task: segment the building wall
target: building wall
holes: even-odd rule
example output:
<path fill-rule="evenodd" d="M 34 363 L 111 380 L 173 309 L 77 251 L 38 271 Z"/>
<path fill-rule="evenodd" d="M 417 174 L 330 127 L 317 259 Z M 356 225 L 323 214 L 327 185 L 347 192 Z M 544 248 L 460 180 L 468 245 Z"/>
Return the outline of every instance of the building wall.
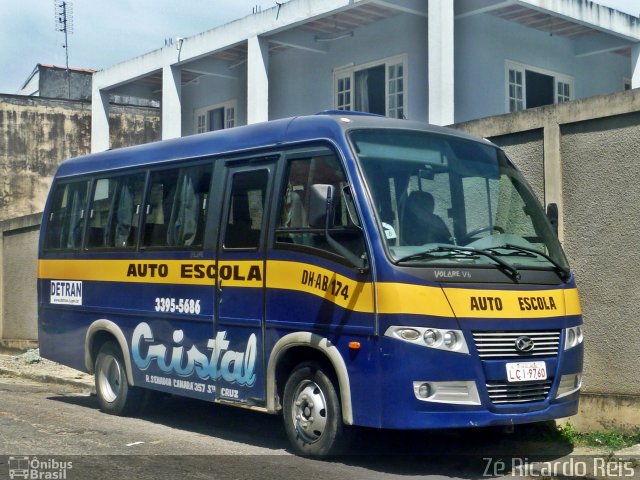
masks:
<path fill-rule="evenodd" d="M 7 95 L 0 95 L 0 220 L 21 216 L 42 211 L 51 180 L 61 160 L 90 153 L 91 111 L 91 102 L 74 101 Z M 113 148 L 147 142 L 159 139 L 159 117 L 157 109 L 113 106 L 110 111 L 111 141 Z"/>
<path fill-rule="evenodd" d="M 0 338 L 5 339 L 37 340 L 37 252 L 41 214 L 38 214 L 0 222 L 0 299 Z"/>
<path fill-rule="evenodd" d="M 237 79 L 232 79 L 210 76 L 200 77 L 197 83 L 186 85 L 182 88 L 182 136 L 196 133 L 195 113 L 197 109 L 216 105 L 234 100 L 238 101 L 236 113 L 238 125 L 246 125 L 246 100 L 241 105 L 240 100 L 246 98 L 246 66 L 241 66 L 229 71 L 229 75 L 235 75 Z"/>
<path fill-rule="evenodd" d="M 112 149 L 148 143 L 161 140 L 160 112 L 159 108 L 142 106 L 122 105 L 112 105 L 110 109 L 109 121 L 110 129 L 110 144 Z M 90 149 L 86 149 L 85 153 L 90 153 Z M 87 104 L 89 108 L 91 104 Z"/>
<path fill-rule="evenodd" d="M 427 19 L 413 15 L 402 14 L 356 30 L 353 37 L 326 43 L 317 43 L 317 48 L 328 47 L 328 53 L 316 53 L 293 48 L 273 52 L 269 59 L 269 119 L 311 114 L 334 108 L 333 73 L 335 69 L 349 65 L 359 66 L 403 54 L 408 56 L 408 77 L 405 84 L 409 94 L 408 118 L 426 121 L 428 109 L 426 81 L 427 75 Z M 185 85 L 182 90 L 182 134 L 187 135 L 194 133 L 194 113 L 196 109 L 233 100 L 238 100 L 237 125 L 246 125 L 247 95 L 246 64 L 229 71 L 229 75 L 235 75 L 238 79 L 223 79 L 219 77 L 202 77 L 197 84 Z M 386 42 L 379 42 L 382 37 Z"/>
<path fill-rule="evenodd" d="M 59 98 L 77 100 L 90 100 L 92 92 L 92 74 L 87 72 L 81 72 L 57 68 L 40 67 L 39 74 L 39 96 L 50 98 Z"/>
<path fill-rule="evenodd" d="M 585 334 L 584 386 L 579 415 L 570 421 L 582 429 L 617 427 L 633 431 L 640 427 L 640 384 L 637 380 L 638 353 L 640 349 L 640 318 L 637 314 L 640 297 L 637 281 L 640 252 L 634 245 L 640 228 L 640 216 L 636 213 L 640 198 L 640 164 L 637 159 L 640 148 L 640 88 L 628 92 L 591 98 L 566 104 L 544 107 L 515 114 L 477 120 L 457 125 L 459 129 L 488 138 L 505 147 L 507 152 L 532 183 L 541 201 L 545 192 L 544 171 L 548 163 L 561 161 L 563 245 L 571 267 L 575 273 L 581 297 Z M 555 151 L 548 146 L 550 134 L 559 127 L 560 133 L 559 149 Z"/>
<path fill-rule="evenodd" d="M 505 61 L 509 60 L 574 78 L 574 98 L 579 99 L 623 90 L 623 79 L 631 77 L 631 59 L 615 53 L 606 53 L 577 58 L 574 51 L 580 42 L 526 27 L 486 14 L 455 20 L 455 116 L 456 122 L 506 113 Z M 427 19 L 412 14 L 400 14 L 355 30 L 354 36 L 331 42 L 314 43 L 317 48 L 328 48 L 327 54 L 292 48 L 272 51 L 269 60 L 269 118 L 274 119 L 315 113 L 319 111 L 334 108 L 333 71 L 346 66 L 360 66 L 398 55 L 407 55 L 407 75 L 406 82 L 408 119 L 428 121 L 428 82 Z M 247 96 L 246 63 L 228 72 L 238 78 L 202 77 L 198 83 L 187 85 L 182 89 L 182 135 L 194 134 L 194 113 L 196 109 L 233 100 L 238 100 L 237 125 L 246 125 Z M 598 75 L 591 74 L 597 68 Z"/>
<path fill-rule="evenodd" d="M 506 113 L 505 59 L 550 71 L 574 77 L 574 99 L 623 91 L 623 78 L 631 76 L 631 59 L 615 53 L 605 53 L 584 57 L 576 57 L 575 48 L 580 39 L 573 40 L 522 26 L 487 14 L 483 14 L 457 20 L 455 24 L 455 114 L 456 122 Z"/>
<path fill-rule="evenodd" d="M 270 118 L 282 118 L 294 115 L 312 114 L 322 110 L 335 108 L 333 89 L 333 70 L 349 65 L 359 66 L 403 54 L 407 55 L 407 77 L 405 81 L 405 88 L 408 93 L 409 103 L 407 107 L 409 119 L 427 121 L 428 103 L 426 83 L 427 75 L 427 19 L 413 15 L 401 14 L 394 17 L 355 30 L 354 37 L 316 45 L 329 47 L 328 53 L 323 54 L 291 49 L 271 56 L 269 85 L 270 89 Z"/>
<path fill-rule="evenodd" d="M 638 307 L 640 303 L 640 290 L 637 286 L 638 267 L 640 263 L 640 251 L 635 245 L 640 227 L 640 217 L 637 213 L 637 207 L 640 203 L 640 164 L 637 159 L 640 148 L 640 111 L 561 126 L 561 153 L 563 161 L 563 189 L 565 193 L 565 230 L 570 234 L 566 237 L 565 248 L 580 281 L 582 303 L 588 328 L 585 364 L 588 392 L 609 393 L 613 386 L 619 394 L 640 395 L 640 384 L 637 380 L 638 356 L 640 351 Z"/>

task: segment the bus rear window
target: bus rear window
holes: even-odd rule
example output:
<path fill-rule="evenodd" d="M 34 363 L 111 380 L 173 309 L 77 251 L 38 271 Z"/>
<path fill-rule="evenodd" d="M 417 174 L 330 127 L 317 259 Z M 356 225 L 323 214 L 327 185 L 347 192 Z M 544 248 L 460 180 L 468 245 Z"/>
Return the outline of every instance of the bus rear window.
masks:
<path fill-rule="evenodd" d="M 81 244 L 86 205 L 88 181 L 77 182 L 57 185 L 53 194 L 53 198 L 49 210 L 49 216 L 44 245 L 44 249 L 61 250 L 71 250 L 80 248 Z"/>

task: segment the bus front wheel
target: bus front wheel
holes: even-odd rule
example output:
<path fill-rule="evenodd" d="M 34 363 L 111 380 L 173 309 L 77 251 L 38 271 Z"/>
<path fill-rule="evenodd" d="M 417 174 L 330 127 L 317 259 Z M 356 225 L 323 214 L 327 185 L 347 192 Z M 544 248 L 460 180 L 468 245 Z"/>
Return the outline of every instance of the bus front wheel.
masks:
<path fill-rule="evenodd" d="M 340 403 L 335 386 L 328 375 L 315 363 L 303 363 L 294 369 L 287 381 L 284 390 L 283 415 L 286 433 L 296 453 L 303 455 L 315 455 L 320 456 L 336 453 L 343 438 L 344 430 Z"/>
<path fill-rule="evenodd" d="M 95 369 L 95 384 L 97 397 L 101 411 L 108 414 L 125 416 L 135 413 L 140 407 L 142 399 L 142 390 L 129 385 L 121 350 L 115 342 L 106 342 L 100 349 L 96 358 Z"/>

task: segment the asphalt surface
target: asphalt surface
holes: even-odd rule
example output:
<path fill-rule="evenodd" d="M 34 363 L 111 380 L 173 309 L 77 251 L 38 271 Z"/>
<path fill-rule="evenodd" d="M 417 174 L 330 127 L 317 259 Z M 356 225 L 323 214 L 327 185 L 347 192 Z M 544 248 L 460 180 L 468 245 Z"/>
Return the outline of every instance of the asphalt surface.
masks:
<path fill-rule="evenodd" d="M 94 395 L 91 376 L 27 355 L 0 355 L 0 479 L 7 478 L 11 468 L 35 459 L 45 466 L 39 468 L 66 466 L 64 478 L 112 478 L 115 474 L 128 478 L 266 478 L 297 479 L 301 476 L 328 479 L 458 478 L 465 479 L 517 477 L 533 477 L 640 478 L 640 449 L 636 447 L 614 455 L 586 450 L 577 451 L 549 433 L 548 426 L 521 427 L 510 435 L 499 429 L 484 429 L 420 432 L 405 432 L 355 429 L 349 456 L 323 460 L 303 458 L 291 454 L 280 417 L 176 397 L 155 397 L 150 407 L 136 418 L 113 417 L 100 412 Z"/>
<path fill-rule="evenodd" d="M 25 457 L 43 462 L 71 463 L 65 478 L 111 478 L 121 475 L 125 478 L 264 478 L 297 479 L 304 477 L 330 479 L 459 478 L 464 479 L 481 478 L 485 463 L 480 456 L 471 454 L 469 449 L 482 443 L 481 439 L 449 434 L 407 434 L 400 432 L 360 431 L 356 436 L 352 455 L 322 461 L 291 455 L 280 417 L 174 397 L 162 399 L 137 418 L 112 417 L 99 412 L 96 398 L 89 391 L 63 385 L 52 385 L 4 376 L 0 378 L 0 478 L 5 478 L 18 459 Z M 492 442 L 496 452 L 506 450 L 499 437 L 483 438 Z M 505 476 L 491 474 L 492 479 Z"/>

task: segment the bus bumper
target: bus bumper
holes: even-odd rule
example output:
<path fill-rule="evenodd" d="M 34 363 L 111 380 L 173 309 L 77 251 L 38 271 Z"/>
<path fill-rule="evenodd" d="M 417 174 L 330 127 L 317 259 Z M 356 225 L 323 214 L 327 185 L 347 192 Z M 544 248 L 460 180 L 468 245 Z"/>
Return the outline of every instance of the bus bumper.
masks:
<path fill-rule="evenodd" d="M 523 424 L 543 422 L 560 418 L 568 417 L 576 414 L 578 410 L 578 392 L 569 397 L 564 398 L 556 403 L 552 403 L 539 410 L 504 413 L 496 413 L 483 408 L 476 410 L 470 410 L 450 405 L 446 410 L 421 410 L 403 411 L 399 410 L 385 416 L 383 420 L 383 427 L 393 429 L 405 429 L 410 430 L 460 428 L 499 426 Z"/>
<path fill-rule="evenodd" d="M 542 422 L 571 416 L 577 414 L 582 375 L 583 355 L 583 345 L 561 352 L 555 357 L 537 357 L 539 362 L 545 362 L 548 376 L 544 381 L 520 382 L 508 380 L 506 364 L 511 360 L 480 360 L 474 355 L 464 355 L 405 345 L 385 341 L 383 351 L 387 352 L 379 385 L 381 413 L 378 425 L 382 428 L 405 429 L 435 429 L 510 425 Z M 365 399 L 364 394 L 357 397 Z"/>

